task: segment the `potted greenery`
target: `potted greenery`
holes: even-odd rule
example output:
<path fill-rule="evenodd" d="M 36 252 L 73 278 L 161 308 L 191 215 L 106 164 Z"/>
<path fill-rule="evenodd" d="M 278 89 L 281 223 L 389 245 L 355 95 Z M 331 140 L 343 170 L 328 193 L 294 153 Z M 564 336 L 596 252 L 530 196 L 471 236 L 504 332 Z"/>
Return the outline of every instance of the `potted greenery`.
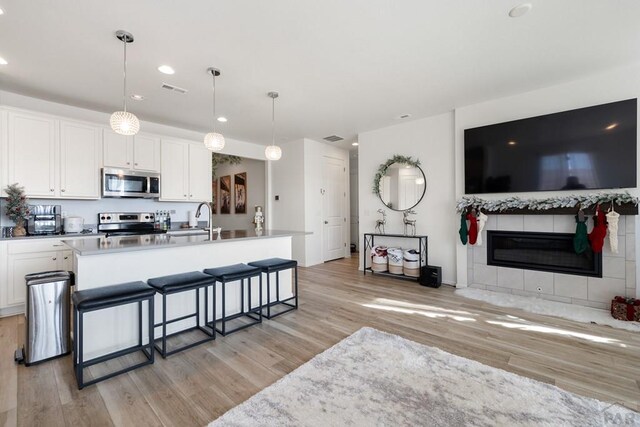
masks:
<path fill-rule="evenodd" d="M 13 236 L 22 236 L 26 235 L 25 224 L 29 214 L 27 199 L 24 191 L 24 187 L 20 187 L 17 183 L 15 183 L 6 187 L 5 191 L 7 195 L 6 202 L 5 212 L 8 218 L 12 220 L 15 224 L 13 232 Z"/>

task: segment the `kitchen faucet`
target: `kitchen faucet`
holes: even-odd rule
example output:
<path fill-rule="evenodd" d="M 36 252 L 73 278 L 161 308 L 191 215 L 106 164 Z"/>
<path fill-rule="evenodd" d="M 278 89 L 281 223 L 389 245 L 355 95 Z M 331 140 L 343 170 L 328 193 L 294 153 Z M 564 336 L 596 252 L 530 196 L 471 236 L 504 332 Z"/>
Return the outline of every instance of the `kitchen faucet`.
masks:
<path fill-rule="evenodd" d="M 211 222 L 212 220 L 212 211 L 211 204 L 208 202 L 201 202 L 197 208 L 195 215 L 196 218 L 199 218 L 201 214 L 201 209 L 203 205 L 206 206 L 209 212 L 208 223 L 209 240 L 213 240 L 213 230 Z"/>

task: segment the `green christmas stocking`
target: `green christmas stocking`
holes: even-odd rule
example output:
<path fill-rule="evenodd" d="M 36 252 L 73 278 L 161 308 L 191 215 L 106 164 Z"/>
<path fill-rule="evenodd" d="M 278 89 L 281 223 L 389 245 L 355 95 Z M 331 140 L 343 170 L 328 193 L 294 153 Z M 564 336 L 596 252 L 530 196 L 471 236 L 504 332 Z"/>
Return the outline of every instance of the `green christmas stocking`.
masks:
<path fill-rule="evenodd" d="M 468 240 L 468 229 L 467 225 L 466 214 L 462 212 L 461 216 L 461 220 L 460 227 L 459 231 L 460 239 L 463 245 L 466 245 Z M 585 232 L 586 234 L 586 230 L 585 228 Z"/>
<path fill-rule="evenodd" d="M 576 221 L 576 230 L 575 235 L 573 240 L 573 244 L 576 254 L 580 254 L 586 251 L 589 247 L 589 243 L 588 239 L 586 222 L 588 218 L 583 215 L 576 215 L 575 219 Z"/>

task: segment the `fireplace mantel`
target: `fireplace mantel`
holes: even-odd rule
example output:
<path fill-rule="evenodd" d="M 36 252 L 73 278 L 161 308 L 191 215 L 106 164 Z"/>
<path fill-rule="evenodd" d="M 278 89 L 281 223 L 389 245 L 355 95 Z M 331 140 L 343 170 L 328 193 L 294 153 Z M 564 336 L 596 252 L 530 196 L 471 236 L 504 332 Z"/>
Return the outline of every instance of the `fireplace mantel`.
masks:
<path fill-rule="evenodd" d="M 500 211 L 482 211 L 489 215 L 574 215 L 578 212 L 578 207 L 571 207 L 569 208 L 557 208 L 544 210 L 524 209 L 511 209 Z M 638 207 L 632 203 L 625 203 L 627 204 L 615 205 L 615 211 L 621 215 L 638 215 Z M 587 208 L 582 209 L 586 215 L 593 215 L 595 210 L 595 206 L 591 206 Z M 608 209 L 608 205 L 601 205 L 605 211 Z"/>

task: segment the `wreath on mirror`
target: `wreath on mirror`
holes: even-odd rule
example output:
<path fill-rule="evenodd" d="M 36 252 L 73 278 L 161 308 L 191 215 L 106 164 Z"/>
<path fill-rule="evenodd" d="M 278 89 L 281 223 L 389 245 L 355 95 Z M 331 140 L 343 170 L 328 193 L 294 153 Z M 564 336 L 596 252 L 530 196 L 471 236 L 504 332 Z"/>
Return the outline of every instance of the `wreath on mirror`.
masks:
<path fill-rule="evenodd" d="M 407 164 L 413 167 L 419 167 L 420 163 L 419 159 L 414 159 L 410 156 L 395 155 L 384 163 L 380 164 L 373 181 L 373 193 L 380 197 L 379 183 L 383 176 L 385 176 L 388 169 L 392 164 L 397 163 L 402 163 Z"/>

